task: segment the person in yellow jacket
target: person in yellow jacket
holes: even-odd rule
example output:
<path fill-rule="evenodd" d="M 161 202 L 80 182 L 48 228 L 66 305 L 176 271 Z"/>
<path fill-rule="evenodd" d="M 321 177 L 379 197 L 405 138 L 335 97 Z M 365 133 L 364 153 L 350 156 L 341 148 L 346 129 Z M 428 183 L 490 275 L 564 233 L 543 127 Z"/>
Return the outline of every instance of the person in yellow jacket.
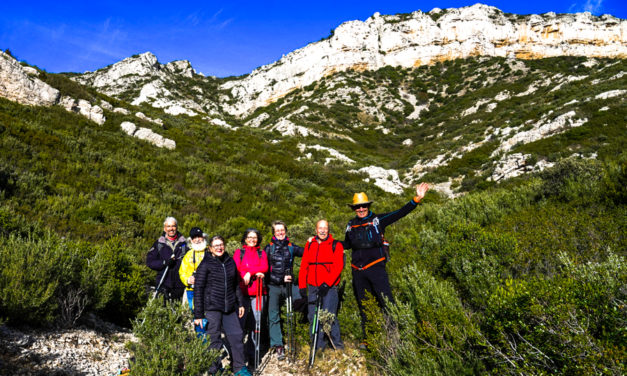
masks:
<path fill-rule="evenodd" d="M 189 307 L 193 314 L 194 309 L 193 304 L 194 298 L 193 296 L 194 292 L 195 274 L 197 269 L 205 255 L 207 244 L 203 231 L 199 227 L 194 227 L 190 230 L 190 234 L 189 238 L 191 242 L 190 249 L 183 258 L 179 270 L 179 275 L 182 282 L 186 288 L 186 296 Z M 195 329 L 199 337 L 204 335 L 204 331 L 205 325 L 200 326 L 196 325 Z"/>

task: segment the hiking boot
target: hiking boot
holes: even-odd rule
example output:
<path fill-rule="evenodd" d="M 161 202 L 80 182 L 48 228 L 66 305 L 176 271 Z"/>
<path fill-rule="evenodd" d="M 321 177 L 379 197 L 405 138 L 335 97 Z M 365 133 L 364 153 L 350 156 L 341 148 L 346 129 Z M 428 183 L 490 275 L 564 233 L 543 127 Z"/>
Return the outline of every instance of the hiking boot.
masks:
<path fill-rule="evenodd" d="M 234 376 L 252 376 L 252 375 L 246 366 L 243 366 L 239 371 L 234 374 Z"/>
<path fill-rule="evenodd" d="M 277 346 L 275 347 L 275 351 L 278 360 L 284 360 L 285 358 L 285 351 L 283 346 Z"/>
<path fill-rule="evenodd" d="M 359 349 L 362 350 L 368 351 L 369 350 L 367 342 L 363 341 L 365 342 L 361 342 L 358 346 Z"/>

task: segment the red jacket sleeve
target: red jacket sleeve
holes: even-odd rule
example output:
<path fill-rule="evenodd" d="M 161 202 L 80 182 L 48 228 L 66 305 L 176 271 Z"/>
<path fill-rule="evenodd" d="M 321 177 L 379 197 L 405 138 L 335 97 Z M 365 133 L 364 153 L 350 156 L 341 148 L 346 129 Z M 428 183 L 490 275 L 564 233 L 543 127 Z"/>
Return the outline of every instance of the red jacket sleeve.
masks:
<path fill-rule="evenodd" d="M 330 271 L 329 278 L 330 280 L 326 283 L 330 285 L 328 286 L 333 286 L 338 285 L 340 281 L 340 277 L 344 266 L 344 253 L 343 246 L 341 242 L 337 241 L 335 252 L 333 252 L 333 263 Z"/>
<path fill-rule="evenodd" d="M 309 242 L 307 242 L 304 249 L 305 249 L 302 257 L 301 262 L 299 273 L 299 288 L 302 289 L 307 287 L 307 273 L 308 271 L 310 254 L 309 249 Z"/>

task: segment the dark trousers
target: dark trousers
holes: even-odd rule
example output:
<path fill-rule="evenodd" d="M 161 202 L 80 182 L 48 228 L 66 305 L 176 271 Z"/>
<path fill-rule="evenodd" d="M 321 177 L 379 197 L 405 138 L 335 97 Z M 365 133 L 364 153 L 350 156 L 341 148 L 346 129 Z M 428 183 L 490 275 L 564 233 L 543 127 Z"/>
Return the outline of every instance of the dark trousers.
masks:
<path fill-rule="evenodd" d="M 330 336 L 336 349 L 343 349 L 344 347 L 341 337 L 339 323 L 337 316 L 337 312 L 339 300 L 337 285 L 328 290 L 328 293 L 322 298 L 321 305 L 321 309 L 328 311 L 335 316 L 331 325 Z M 313 320 L 315 312 L 318 288 L 316 286 L 308 285 L 308 317 L 310 324 L 310 335 L 313 335 Z M 316 345 L 316 349 L 324 349 L 326 346 L 325 333 L 321 322 L 319 325 L 318 339 Z"/>
<path fill-rule="evenodd" d="M 392 294 L 387 272 L 383 263 L 378 263 L 367 269 L 363 270 L 352 269 L 353 284 L 353 288 L 360 312 L 361 320 L 362 334 L 365 339 L 365 324 L 367 320 L 362 302 L 366 299 L 366 291 L 374 296 L 380 308 L 385 308 L 386 304 L 384 297 L 388 299 L 392 303 L 394 300 Z"/>
<path fill-rule="evenodd" d="M 205 316 L 207 320 L 206 332 L 209 336 L 210 342 L 209 349 L 221 350 L 223 343 L 220 332 L 224 332 L 231 348 L 231 354 L 233 363 L 232 366 L 235 373 L 245 366 L 245 361 L 243 339 L 243 334 L 238 317 L 237 311 L 232 312 L 227 314 L 219 311 L 206 311 Z M 209 369 L 209 373 L 216 373 L 220 367 L 219 362 L 220 358 L 217 359 Z"/>
<path fill-rule="evenodd" d="M 268 313 L 269 319 L 270 346 L 283 346 L 283 342 L 280 319 L 281 302 L 287 297 L 287 285 L 278 286 L 270 284 L 269 287 Z M 298 285 L 292 283 L 292 302 L 300 298 L 300 295 Z"/>

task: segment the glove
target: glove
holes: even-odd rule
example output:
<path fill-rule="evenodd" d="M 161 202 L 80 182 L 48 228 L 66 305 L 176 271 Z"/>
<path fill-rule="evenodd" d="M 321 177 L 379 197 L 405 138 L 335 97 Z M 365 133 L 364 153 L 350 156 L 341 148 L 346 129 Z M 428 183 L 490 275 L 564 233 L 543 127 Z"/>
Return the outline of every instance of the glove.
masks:
<path fill-rule="evenodd" d="M 322 285 L 318 287 L 318 295 L 321 297 L 325 297 L 327 294 L 330 288 L 330 286 L 325 283 L 322 284 Z"/>
<path fill-rule="evenodd" d="M 167 260 L 164 260 L 164 265 L 166 265 L 170 267 L 174 267 L 176 263 L 176 259 L 173 257 Z"/>

